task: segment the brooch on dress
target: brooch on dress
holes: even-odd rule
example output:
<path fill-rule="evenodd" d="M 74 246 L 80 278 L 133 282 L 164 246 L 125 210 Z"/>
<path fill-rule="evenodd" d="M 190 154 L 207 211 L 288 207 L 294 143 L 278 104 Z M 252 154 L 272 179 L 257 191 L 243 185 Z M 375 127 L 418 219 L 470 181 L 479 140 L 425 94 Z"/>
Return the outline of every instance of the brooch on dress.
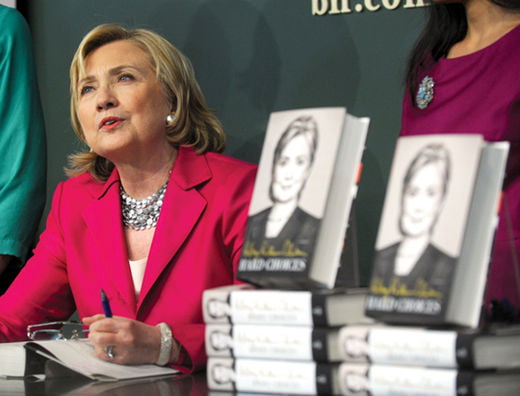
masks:
<path fill-rule="evenodd" d="M 416 101 L 418 108 L 422 110 L 426 108 L 433 99 L 434 95 L 434 90 L 433 88 L 435 84 L 432 78 L 428 76 L 425 76 L 419 86 L 419 88 L 416 97 Z"/>

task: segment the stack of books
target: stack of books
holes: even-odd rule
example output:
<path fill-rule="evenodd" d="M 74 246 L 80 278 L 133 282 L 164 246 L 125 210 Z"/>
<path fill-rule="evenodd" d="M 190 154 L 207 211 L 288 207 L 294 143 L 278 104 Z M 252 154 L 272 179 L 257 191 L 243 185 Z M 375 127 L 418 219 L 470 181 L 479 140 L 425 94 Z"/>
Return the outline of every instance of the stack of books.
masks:
<path fill-rule="evenodd" d="M 448 329 L 378 324 L 367 326 L 347 326 L 341 329 L 339 336 L 340 351 L 342 363 L 338 373 L 340 380 L 340 393 L 347 395 L 359 392 L 369 392 L 374 395 L 427 395 L 511 395 L 520 393 L 520 327 L 505 327 L 485 330 L 479 329 Z"/>
<path fill-rule="evenodd" d="M 400 138 L 397 144 L 387 189 L 376 245 L 370 289 L 366 302 L 366 314 L 386 324 L 382 326 L 344 328 L 340 336 L 344 361 L 364 367 L 366 389 L 373 393 L 420 393 L 464 395 L 475 394 L 507 395 L 520 393 L 520 331 L 515 327 L 493 328 L 482 322 L 482 305 L 494 235 L 498 221 L 498 212 L 509 144 L 504 142 L 485 143 L 480 135 L 423 135 Z M 349 365 L 342 367 L 344 393 L 349 394 L 347 376 Z"/>
<path fill-rule="evenodd" d="M 275 147 L 269 166 L 261 161 L 251 209 L 245 245 L 237 277 L 249 284 L 208 290 L 204 295 L 204 314 L 207 325 L 208 383 L 210 389 L 259 393 L 409 395 L 507 395 L 520 393 L 520 331 L 513 327 L 483 329 L 481 322 L 482 305 L 509 146 L 506 142 L 487 143 L 478 135 L 425 135 L 400 138 L 397 143 L 376 243 L 372 275 L 368 290 L 364 292 L 343 279 L 339 257 L 351 230 L 348 221 L 357 180 L 352 176 L 347 187 L 334 188 L 342 182 L 335 155 L 331 160 L 333 171 L 329 178 L 321 176 L 327 186 L 322 209 L 313 219 L 302 220 L 294 227 L 297 237 L 290 238 L 276 227 L 279 202 L 259 212 L 255 203 L 263 169 L 273 178 L 268 189 L 270 198 L 290 188 L 281 181 L 282 170 L 276 167 L 283 148 Z M 366 123 L 347 115 L 347 136 L 358 135 Z M 268 131 L 263 152 L 274 145 Z M 273 237 L 277 230 L 284 236 L 280 241 Z M 332 141 L 331 147 L 344 147 Z"/>
<path fill-rule="evenodd" d="M 365 294 L 361 290 L 348 292 L 333 290 L 316 292 L 258 289 L 248 285 L 233 285 L 207 290 L 204 294 L 203 303 L 206 326 L 206 351 L 208 355 L 207 375 L 209 388 L 213 390 L 285 394 L 334 395 L 368 394 L 377 395 L 517 395 L 520 389 L 520 327 L 507 327 L 485 330 L 465 328 L 455 330 L 386 324 L 372 321 L 364 313 Z"/>
<path fill-rule="evenodd" d="M 363 312 L 367 289 L 357 287 L 357 261 L 352 205 L 356 196 L 369 122 L 368 118 L 358 118 L 348 114 L 344 107 L 301 109 L 275 112 L 270 115 L 251 204 L 245 242 L 236 277 L 247 284 L 223 287 L 205 291 L 203 299 L 203 309 L 206 325 L 206 350 L 209 357 L 207 371 L 208 385 L 211 390 L 236 390 L 250 392 L 331 394 L 338 384 L 327 374 L 317 374 L 317 370 L 333 370 L 340 362 L 338 343 L 339 328 L 348 323 L 371 323 Z"/>
<path fill-rule="evenodd" d="M 364 314 L 364 301 L 367 293 L 363 289 L 346 291 L 342 289 L 326 290 L 313 292 L 300 290 L 258 289 L 243 285 L 232 285 L 205 291 L 203 298 L 203 311 L 206 324 L 206 350 L 208 357 L 207 375 L 209 388 L 215 390 L 232 390 L 277 393 L 316 394 L 333 394 L 332 389 L 338 389 L 333 372 L 342 358 L 340 348 L 340 329 L 347 324 L 372 323 Z"/>

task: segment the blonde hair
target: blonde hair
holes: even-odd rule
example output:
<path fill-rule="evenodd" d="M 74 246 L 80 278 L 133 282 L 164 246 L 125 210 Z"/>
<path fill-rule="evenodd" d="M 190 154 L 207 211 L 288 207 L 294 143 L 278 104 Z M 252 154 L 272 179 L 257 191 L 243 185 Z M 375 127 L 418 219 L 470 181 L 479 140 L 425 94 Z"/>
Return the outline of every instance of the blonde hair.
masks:
<path fill-rule="evenodd" d="M 168 41 L 156 33 L 145 29 L 138 29 L 130 30 L 116 24 L 104 24 L 94 28 L 83 38 L 73 58 L 70 68 L 70 112 L 73 129 L 82 142 L 87 143 L 77 114 L 77 102 L 79 97 L 78 82 L 85 74 L 86 61 L 90 53 L 106 44 L 121 40 L 127 40 L 140 48 L 148 55 L 151 67 L 155 70 L 158 80 L 162 83 L 174 114 L 174 119 L 166 128 L 167 139 L 175 147 L 182 145 L 193 146 L 199 154 L 210 151 L 221 152 L 225 146 L 225 136 L 221 123 L 208 107 L 204 96 L 196 80 L 194 70 L 188 58 L 184 55 Z M 75 176 L 85 172 L 90 172 L 96 179 L 103 181 L 107 179 L 114 167 L 113 163 L 95 153 L 87 150 L 69 155 L 69 165 L 66 170 L 67 176 Z"/>

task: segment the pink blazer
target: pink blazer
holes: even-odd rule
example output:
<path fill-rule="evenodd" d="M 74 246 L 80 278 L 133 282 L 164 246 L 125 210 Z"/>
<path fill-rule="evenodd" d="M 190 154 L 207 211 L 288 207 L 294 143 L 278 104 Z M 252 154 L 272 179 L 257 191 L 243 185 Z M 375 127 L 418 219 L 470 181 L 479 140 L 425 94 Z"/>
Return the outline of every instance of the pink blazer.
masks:
<path fill-rule="evenodd" d="M 103 312 L 100 300 L 100 289 L 104 289 L 110 300 L 113 314 L 139 320 L 152 325 L 165 321 L 171 326 L 174 336 L 182 345 L 186 352 L 175 367 L 184 371 L 197 369 L 205 364 L 204 329 L 201 311 L 201 294 L 206 289 L 235 282 L 235 276 L 244 236 L 248 212 L 256 171 L 256 166 L 219 154 L 211 153 L 199 156 L 190 148 L 181 147 L 173 169 L 149 255 L 140 296 L 136 301 L 128 259 L 121 218 L 118 174 L 115 170 L 106 183 L 98 183 L 87 173 L 60 183 L 56 189 L 46 227 L 32 257 L 6 294 L 0 298 L 0 340 L 11 341 L 26 339 L 26 325 L 53 320 L 66 319 L 77 309 L 80 318 Z"/>

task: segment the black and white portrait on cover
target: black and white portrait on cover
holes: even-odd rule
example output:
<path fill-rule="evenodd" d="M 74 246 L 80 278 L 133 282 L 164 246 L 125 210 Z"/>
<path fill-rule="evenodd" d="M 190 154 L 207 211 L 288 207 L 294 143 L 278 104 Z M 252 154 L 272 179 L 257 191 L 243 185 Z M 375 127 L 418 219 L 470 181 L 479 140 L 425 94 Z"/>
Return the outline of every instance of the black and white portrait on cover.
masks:
<path fill-rule="evenodd" d="M 368 361 L 370 353 L 369 335 L 370 331 L 370 326 L 354 328 L 345 328 L 340 338 L 340 347 L 343 348 L 343 353 L 349 361 Z"/>
<path fill-rule="evenodd" d="M 216 353 L 223 352 L 230 352 L 233 348 L 233 338 L 229 329 L 217 328 L 211 330 L 208 335 L 206 341 L 209 345 L 208 344 L 209 349 Z"/>
<path fill-rule="evenodd" d="M 432 241 L 432 235 L 439 219 L 443 214 L 443 210 L 451 185 L 452 162 L 449 150 L 442 143 L 431 143 L 423 147 L 417 152 L 408 165 L 402 179 L 398 215 L 398 227 L 400 238 L 397 242 L 376 251 L 373 273 L 373 279 L 382 280 L 386 286 L 393 284 L 394 290 L 400 290 L 404 294 L 427 291 L 440 298 L 449 293 L 451 275 L 457 259 L 446 252 Z"/>
<path fill-rule="evenodd" d="M 211 363 L 208 368 L 209 382 L 210 388 L 222 389 L 231 390 L 235 390 L 236 374 L 234 366 L 232 361 L 221 361 L 217 360 Z"/>
<path fill-rule="evenodd" d="M 300 200 L 313 166 L 318 144 L 318 126 L 316 120 L 310 115 L 300 115 L 287 126 L 277 142 L 273 153 L 269 188 L 268 192 L 271 206 L 249 217 L 246 237 L 247 241 L 254 241 L 257 247 L 262 247 L 274 252 L 284 251 L 289 247 L 306 252 L 312 250 L 320 222 L 319 218 L 311 214 L 300 206 Z"/>
<path fill-rule="evenodd" d="M 216 298 L 212 298 L 206 301 L 206 310 L 207 314 L 212 320 L 221 321 L 224 319 L 229 322 L 231 314 L 231 307 L 229 301 L 226 299 Z"/>
<path fill-rule="evenodd" d="M 356 364 L 342 363 L 339 368 L 340 389 L 342 394 L 347 395 L 368 395 L 370 390 L 369 366 L 364 364 Z"/>

